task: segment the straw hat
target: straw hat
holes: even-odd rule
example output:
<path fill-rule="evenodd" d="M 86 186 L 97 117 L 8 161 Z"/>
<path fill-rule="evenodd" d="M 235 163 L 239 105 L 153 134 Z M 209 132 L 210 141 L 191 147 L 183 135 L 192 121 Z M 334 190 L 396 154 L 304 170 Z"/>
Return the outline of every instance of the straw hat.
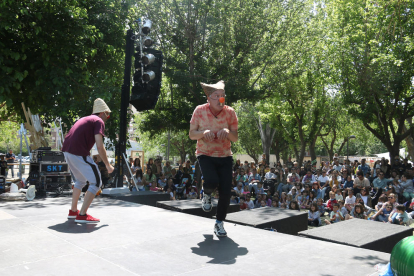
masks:
<path fill-rule="evenodd" d="M 208 98 L 212 93 L 213 93 L 218 90 L 224 90 L 225 86 L 223 79 L 215 84 L 209 84 L 203 83 L 201 82 L 200 84 L 204 91 Z"/>
<path fill-rule="evenodd" d="M 93 114 L 104 112 L 111 112 L 111 111 L 104 101 L 100 98 L 98 98 L 94 101 L 93 110 Z"/>

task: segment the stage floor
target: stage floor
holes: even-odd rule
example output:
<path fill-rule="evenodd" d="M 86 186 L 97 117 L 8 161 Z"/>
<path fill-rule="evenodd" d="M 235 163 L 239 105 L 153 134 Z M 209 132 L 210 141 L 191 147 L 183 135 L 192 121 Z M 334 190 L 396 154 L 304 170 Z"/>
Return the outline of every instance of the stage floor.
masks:
<path fill-rule="evenodd" d="M 377 263 L 388 263 L 390 255 L 385 253 L 283 234 L 230 223 L 224 223 L 229 237 L 220 239 L 214 236 L 213 231 L 214 220 L 148 206 L 105 198 L 99 198 L 94 201 L 89 213 L 101 219 L 98 225 L 82 225 L 66 218 L 70 203 L 70 197 L 40 199 L 30 202 L 0 202 L 0 276 L 11 275 L 57 275 L 61 276 L 70 275 L 117 275 L 261 275 L 377 275 L 374 268 Z"/>

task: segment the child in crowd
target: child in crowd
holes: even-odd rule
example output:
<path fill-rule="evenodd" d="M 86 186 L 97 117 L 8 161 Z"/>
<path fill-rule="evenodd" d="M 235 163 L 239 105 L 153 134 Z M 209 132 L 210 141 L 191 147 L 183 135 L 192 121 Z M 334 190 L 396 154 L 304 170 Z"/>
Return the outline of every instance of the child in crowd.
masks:
<path fill-rule="evenodd" d="M 193 187 L 191 187 L 190 191 L 187 197 L 189 199 L 196 199 L 197 197 L 197 193 L 195 192 L 195 188 Z M 234 197 L 234 195 L 231 196 Z"/>
<path fill-rule="evenodd" d="M 162 188 L 164 188 L 165 187 L 167 182 L 167 178 L 161 173 L 159 178 L 158 181 L 158 186 Z"/>
<path fill-rule="evenodd" d="M 269 207 L 266 205 L 266 201 L 265 200 L 261 200 L 260 204 L 260 208 L 267 207 Z"/>
<path fill-rule="evenodd" d="M 344 200 L 340 200 L 338 201 L 339 207 L 339 209 L 345 219 L 346 219 L 346 217 L 348 214 L 348 212 L 344 205 L 345 205 Z"/>
<path fill-rule="evenodd" d="M 317 204 L 318 210 L 320 214 L 320 216 L 324 216 L 325 212 L 325 206 L 322 198 L 318 198 L 320 199 L 317 199 Z"/>
<path fill-rule="evenodd" d="M 279 200 L 279 205 L 283 203 L 287 204 L 286 203 L 287 199 L 287 195 L 286 192 L 282 192 L 281 195 L 281 196 Z"/>
<path fill-rule="evenodd" d="M 246 199 L 245 203 L 247 204 L 247 209 L 254 209 L 254 203 L 251 199 L 251 194 L 249 193 L 247 194 L 246 195 Z"/>
<path fill-rule="evenodd" d="M 261 194 L 257 194 L 257 195 L 254 202 L 254 207 L 256 208 L 260 208 L 261 204 L 262 203 L 260 203 L 262 199 L 262 195 Z"/>
<path fill-rule="evenodd" d="M 316 203 L 312 203 L 308 212 L 308 225 L 311 226 L 316 226 L 316 227 L 320 226 L 320 212 L 318 211 L 318 207 Z"/>
<path fill-rule="evenodd" d="M 335 197 L 337 201 L 342 200 L 343 200 L 343 198 L 342 194 L 341 189 L 340 190 L 337 186 L 336 189 L 334 189 L 335 194 L 336 192 Z"/>
<path fill-rule="evenodd" d="M 233 204 L 237 204 L 238 202 L 236 195 L 233 193 L 231 195 L 230 203 Z"/>
<path fill-rule="evenodd" d="M 384 223 L 388 222 L 389 215 L 391 214 L 393 207 L 391 204 L 386 203 L 381 206 L 381 207 L 370 219 L 370 220 L 374 220 L 384 222 Z"/>
<path fill-rule="evenodd" d="M 308 192 L 309 191 L 305 190 L 304 189 L 302 197 L 302 201 L 300 205 L 300 208 L 305 209 L 309 209 L 310 206 L 309 201 L 309 197 Z"/>
<path fill-rule="evenodd" d="M 300 193 L 297 193 L 296 197 L 293 199 L 298 202 L 299 206 L 303 200 L 303 196 L 302 192 L 298 192 Z"/>
<path fill-rule="evenodd" d="M 266 203 L 267 206 L 270 207 L 271 207 L 272 203 L 272 199 L 271 196 L 266 194 L 267 195 L 264 195 Z"/>
<path fill-rule="evenodd" d="M 151 184 L 150 182 L 150 191 L 157 192 L 159 191 L 159 187 L 158 189 L 156 182 L 152 182 Z"/>
<path fill-rule="evenodd" d="M 245 204 L 245 199 L 244 197 L 240 197 L 240 203 L 239 201 L 240 209 L 240 210 L 244 210 L 248 209 L 246 202 Z"/>
<path fill-rule="evenodd" d="M 348 190 L 348 195 L 345 199 L 345 206 L 349 213 L 352 210 L 355 205 L 356 198 L 353 194 L 353 191 L 350 187 Z"/>
<path fill-rule="evenodd" d="M 172 188 L 167 188 L 167 192 L 170 196 L 170 200 L 175 200 L 174 194 L 171 189 Z"/>
<path fill-rule="evenodd" d="M 136 172 L 135 176 L 134 177 L 136 183 L 138 188 L 138 191 L 145 191 L 145 186 L 143 184 L 142 179 L 143 175 L 142 174 L 142 170 L 140 169 L 139 168 Z M 136 191 L 136 189 L 135 185 L 133 185 L 132 190 L 132 191 Z"/>
<path fill-rule="evenodd" d="M 406 211 L 405 210 L 405 206 L 403 205 L 398 205 L 396 209 L 397 209 L 396 211 L 389 215 L 389 222 L 395 224 L 404 225 L 402 224 L 407 224 L 410 218 Z"/>
<path fill-rule="evenodd" d="M 248 187 L 247 185 L 243 187 L 243 194 L 245 195 L 251 192 L 249 190 L 249 185 Z"/>
<path fill-rule="evenodd" d="M 313 203 L 316 203 L 317 197 L 315 191 L 311 190 L 313 191 L 310 191 L 309 196 L 309 205 Z"/>
<path fill-rule="evenodd" d="M 322 189 L 321 191 L 320 186 L 318 182 L 316 181 L 314 182 L 313 182 L 312 186 L 312 190 L 315 194 L 315 196 L 317 199 L 322 198 Z"/>
<path fill-rule="evenodd" d="M 291 201 L 293 201 L 293 196 L 290 194 L 287 195 L 286 206 L 289 206 Z"/>
<path fill-rule="evenodd" d="M 343 189 L 353 188 L 354 182 L 352 179 L 352 176 L 350 175 L 348 175 L 347 178 L 344 183 Z"/>
<path fill-rule="evenodd" d="M 377 211 L 381 210 L 383 206 L 387 201 L 387 196 L 384 194 L 382 194 L 379 198 L 377 205 L 375 205 L 375 210 Z"/>
<path fill-rule="evenodd" d="M 334 203 L 333 205 L 333 209 L 331 213 L 330 212 L 330 217 L 329 222 L 326 218 L 325 221 L 325 223 L 328 225 L 333 223 L 340 222 L 342 220 L 344 220 L 344 218 L 342 214 L 339 210 L 340 207 L 338 203 Z"/>
<path fill-rule="evenodd" d="M 335 193 L 332 191 L 329 192 L 329 197 L 330 197 L 326 203 L 326 210 L 329 214 L 332 210 L 333 212 L 333 205 L 338 203 L 337 202 L 337 201 L 335 197 Z"/>
<path fill-rule="evenodd" d="M 300 211 L 299 205 L 297 201 L 291 201 L 289 205 L 289 209 L 292 210 L 296 210 Z"/>
<path fill-rule="evenodd" d="M 354 212 L 351 214 L 351 218 L 366 219 L 367 219 L 367 215 L 365 211 L 364 210 L 364 206 L 362 205 L 363 204 L 357 203 L 354 208 Z"/>
<path fill-rule="evenodd" d="M 286 203 L 281 203 L 280 206 L 281 209 L 286 209 L 287 207 Z"/>
<path fill-rule="evenodd" d="M 271 207 L 277 208 L 278 206 L 278 201 L 276 200 L 272 200 L 272 204 Z"/>
<path fill-rule="evenodd" d="M 260 181 L 259 183 L 258 181 L 256 189 L 256 194 L 262 194 L 266 193 L 264 191 L 263 185 Z"/>

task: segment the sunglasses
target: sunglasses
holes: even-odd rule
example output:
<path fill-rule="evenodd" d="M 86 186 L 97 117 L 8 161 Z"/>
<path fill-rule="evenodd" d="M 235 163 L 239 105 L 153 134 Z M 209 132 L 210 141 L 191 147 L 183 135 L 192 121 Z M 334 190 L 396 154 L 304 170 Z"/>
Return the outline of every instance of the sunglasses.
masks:
<path fill-rule="evenodd" d="M 393 197 L 388 197 L 388 199 L 391 199 L 395 197 Z"/>

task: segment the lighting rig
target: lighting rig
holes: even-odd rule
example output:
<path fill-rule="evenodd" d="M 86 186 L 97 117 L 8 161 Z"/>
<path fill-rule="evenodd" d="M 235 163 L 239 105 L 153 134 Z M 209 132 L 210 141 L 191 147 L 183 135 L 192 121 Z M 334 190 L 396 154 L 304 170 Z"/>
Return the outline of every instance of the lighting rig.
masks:
<path fill-rule="evenodd" d="M 128 174 L 126 167 L 126 161 L 121 155 L 126 154 L 127 132 L 127 111 L 129 104 L 133 105 L 137 111 L 142 111 L 154 109 L 159 97 L 161 88 L 163 56 L 162 52 L 152 48 L 155 42 L 148 36 L 151 31 L 152 23 L 149 19 L 139 19 L 135 21 L 138 25 L 138 31 L 136 35 L 132 29 L 127 31 L 126 43 L 125 60 L 124 83 L 122 87 L 120 118 L 120 130 L 118 143 L 116 148 L 115 159 L 115 180 L 113 186 L 118 187 L 123 187 L 123 176 Z M 132 59 L 132 52 L 135 57 L 133 79 L 132 96 L 130 91 Z M 136 44 L 136 52 L 133 50 Z"/>

